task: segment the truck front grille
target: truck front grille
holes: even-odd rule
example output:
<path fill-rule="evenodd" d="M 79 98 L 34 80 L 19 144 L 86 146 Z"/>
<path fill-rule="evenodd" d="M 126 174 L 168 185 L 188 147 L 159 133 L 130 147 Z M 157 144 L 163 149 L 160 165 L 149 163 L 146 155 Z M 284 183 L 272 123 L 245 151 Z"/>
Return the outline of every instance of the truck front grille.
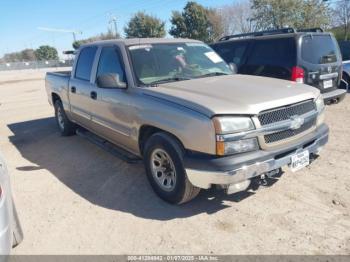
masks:
<path fill-rule="evenodd" d="M 290 119 L 290 117 L 297 115 L 299 116 L 314 110 L 316 110 L 316 108 L 315 103 L 311 100 L 307 100 L 309 101 L 306 101 L 288 106 L 278 108 L 266 111 L 261 112 L 258 116 L 261 126 L 262 126 L 270 124 L 281 121 Z"/>
<path fill-rule="evenodd" d="M 303 124 L 299 129 L 293 130 L 290 129 L 267 135 L 264 136 L 265 142 L 266 144 L 273 143 L 279 141 L 295 136 L 304 132 L 313 127 L 316 123 L 316 118 L 315 118 L 311 121 L 309 121 Z"/>
<path fill-rule="evenodd" d="M 300 103 L 295 104 L 274 109 L 266 111 L 261 112 L 258 116 L 258 121 L 259 119 L 261 127 L 273 124 L 282 121 L 291 119 L 291 117 L 296 116 L 301 116 L 312 111 L 316 111 L 316 107 L 315 103 L 311 100 L 307 100 Z M 316 115 L 315 117 L 306 122 L 302 124 L 300 128 L 294 130 L 292 129 L 285 130 L 263 136 L 266 145 L 277 142 L 283 142 L 283 140 L 288 139 L 295 136 L 307 131 L 316 125 L 316 119 L 317 121 Z"/>

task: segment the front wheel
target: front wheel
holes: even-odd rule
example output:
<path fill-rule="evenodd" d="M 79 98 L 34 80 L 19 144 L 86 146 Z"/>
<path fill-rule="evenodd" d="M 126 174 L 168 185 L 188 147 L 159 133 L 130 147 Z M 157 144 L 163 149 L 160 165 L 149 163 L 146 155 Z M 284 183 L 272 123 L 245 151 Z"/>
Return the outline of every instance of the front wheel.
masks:
<path fill-rule="evenodd" d="M 146 143 L 144 151 L 144 163 L 148 179 L 153 189 L 159 197 L 168 202 L 174 204 L 181 204 L 189 201 L 196 197 L 200 191 L 200 188 L 193 186 L 188 179 L 186 173 L 183 163 L 183 151 L 179 143 L 171 136 L 165 133 L 156 133 L 150 137 Z"/>

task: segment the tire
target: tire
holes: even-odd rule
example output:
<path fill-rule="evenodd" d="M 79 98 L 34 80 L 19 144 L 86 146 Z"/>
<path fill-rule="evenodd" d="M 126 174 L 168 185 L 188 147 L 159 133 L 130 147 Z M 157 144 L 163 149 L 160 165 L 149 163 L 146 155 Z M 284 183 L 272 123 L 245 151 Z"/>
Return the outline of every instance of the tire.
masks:
<path fill-rule="evenodd" d="M 161 133 L 157 133 L 151 136 L 146 142 L 143 155 L 146 172 L 148 179 L 155 193 L 162 199 L 172 204 L 182 204 L 191 200 L 197 196 L 200 191 L 200 188 L 193 186 L 188 179 L 186 173 L 183 162 L 184 151 L 178 141 L 170 135 L 162 132 Z"/>
<path fill-rule="evenodd" d="M 70 136 L 75 134 L 76 132 L 76 125 L 72 122 L 70 121 L 66 115 L 61 101 L 59 100 L 58 100 L 54 103 L 55 113 L 56 122 L 57 124 L 59 129 L 62 136 Z"/>

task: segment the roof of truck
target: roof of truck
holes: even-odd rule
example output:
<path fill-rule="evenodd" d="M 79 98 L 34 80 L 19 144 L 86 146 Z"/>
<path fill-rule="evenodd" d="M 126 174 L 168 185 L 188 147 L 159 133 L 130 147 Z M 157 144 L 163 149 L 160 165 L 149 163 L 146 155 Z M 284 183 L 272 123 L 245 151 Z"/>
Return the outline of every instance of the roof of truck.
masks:
<path fill-rule="evenodd" d="M 147 44 L 166 43 L 181 43 L 186 42 L 203 43 L 200 41 L 191 39 L 179 38 L 129 38 L 125 39 L 121 39 L 105 40 L 89 43 L 81 46 L 100 45 L 102 45 L 110 43 L 122 43 L 126 45 L 126 46 L 137 45 Z"/>

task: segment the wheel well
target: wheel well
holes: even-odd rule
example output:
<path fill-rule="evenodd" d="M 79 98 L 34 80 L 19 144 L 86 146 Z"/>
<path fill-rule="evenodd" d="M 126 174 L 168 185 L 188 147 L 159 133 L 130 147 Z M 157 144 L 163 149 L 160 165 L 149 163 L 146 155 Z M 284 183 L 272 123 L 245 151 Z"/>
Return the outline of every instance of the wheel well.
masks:
<path fill-rule="evenodd" d="M 60 95 L 55 94 L 57 93 L 52 93 L 52 98 L 53 106 L 57 100 L 61 100 L 59 96 Z"/>
<path fill-rule="evenodd" d="M 179 143 L 182 148 L 184 148 L 184 147 L 181 141 L 177 137 L 170 133 L 166 131 L 156 127 L 148 125 L 144 125 L 140 128 L 139 135 L 139 140 L 138 138 L 139 143 L 139 147 L 141 155 L 143 154 L 144 147 L 148 138 L 149 138 L 154 134 L 160 132 L 166 133 L 174 138 Z"/>

